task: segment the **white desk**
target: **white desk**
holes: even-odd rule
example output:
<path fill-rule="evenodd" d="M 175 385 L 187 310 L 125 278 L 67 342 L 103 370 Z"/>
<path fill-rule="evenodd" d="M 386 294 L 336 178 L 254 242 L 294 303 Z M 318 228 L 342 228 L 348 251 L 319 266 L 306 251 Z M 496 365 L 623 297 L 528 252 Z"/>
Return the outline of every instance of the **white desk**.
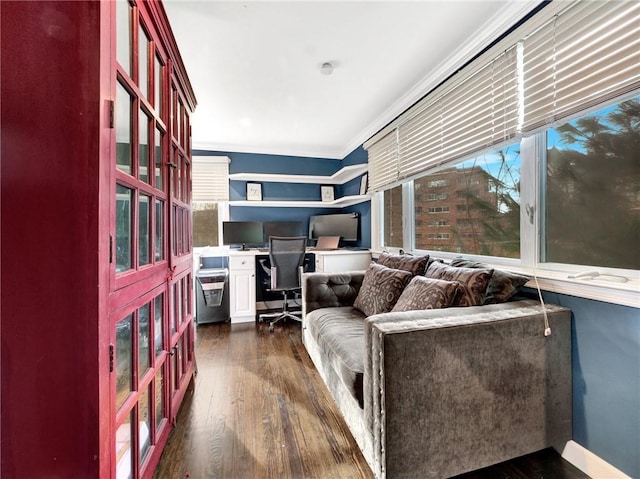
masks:
<path fill-rule="evenodd" d="M 268 255 L 268 251 L 253 249 L 248 250 L 229 250 L 227 254 L 229 258 L 229 281 L 230 315 L 231 323 L 250 322 L 256 321 L 256 282 L 255 257 L 259 255 Z M 371 260 L 371 252 L 367 250 L 358 250 L 342 249 L 327 251 L 309 249 L 308 252 L 315 254 L 315 270 L 319 272 L 335 272 L 359 270 L 366 270 Z"/>
<path fill-rule="evenodd" d="M 368 250 L 359 250 L 340 249 L 329 251 L 320 251 L 308 250 L 315 255 L 315 271 L 328 273 L 333 272 L 340 272 L 362 270 L 366 270 L 371 261 L 371 252 Z"/>

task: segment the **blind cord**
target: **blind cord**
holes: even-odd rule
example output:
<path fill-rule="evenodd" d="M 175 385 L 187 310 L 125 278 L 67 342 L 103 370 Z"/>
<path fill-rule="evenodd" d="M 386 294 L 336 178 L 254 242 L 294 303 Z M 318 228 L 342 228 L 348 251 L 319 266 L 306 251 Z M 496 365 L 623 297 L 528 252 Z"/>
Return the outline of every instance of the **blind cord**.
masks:
<path fill-rule="evenodd" d="M 535 266 L 533 266 L 533 274 L 539 299 L 541 303 L 542 307 L 544 322 L 544 336 L 547 337 L 551 335 L 551 330 L 548 318 L 546 306 L 543 299 L 539 285 Z"/>

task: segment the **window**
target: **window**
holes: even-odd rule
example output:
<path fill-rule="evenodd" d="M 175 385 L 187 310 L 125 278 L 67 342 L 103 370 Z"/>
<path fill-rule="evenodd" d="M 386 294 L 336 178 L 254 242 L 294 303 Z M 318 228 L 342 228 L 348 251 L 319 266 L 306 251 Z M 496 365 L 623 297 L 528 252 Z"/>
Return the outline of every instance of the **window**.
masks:
<path fill-rule="evenodd" d="M 219 230 L 218 203 L 210 202 L 200 202 L 192 204 L 193 224 L 193 243 L 194 247 L 218 246 Z"/>
<path fill-rule="evenodd" d="M 443 227 L 447 227 L 450 225 L 450 221 L 448 220 L 441 220 L 437 221 L 430 221 L 428 224 L 429 227 L 438 228 Z"/>
<path fill-rule="evenodd" d="M 402 248 L 403 246 L 403 224 L 402 220 L 403 216 L 402 211 L 402 186 L 400 185 L 383 192 L 384 236 L 384 246 Z"/>
<path fill-rule="evenodd" d="M 132 219 L 133 215 L 132 208 L 132 198 L 133 194 L 132 190 L 121 185 L 117 185 L 116 192 L 116 272 L 128 270 L 132 267 L 132 247 L 131 243 L 132 229 Z"/>
<path fill-rule="evenodd" d="M 541 132 L 509 146 L 447 167 L 407 182 L 413 188 L 404 188 L 405 227 L 401 232 L 397 228 L 403 208 L 400 185 L 375 197 L 382 207 L 381 228 L 387 233 L 392 227 L 383 222 L 392 220 L 395 227 L 394 237 L 411 235 L 412 241 L 404 248 L 437 252 L 444 258 L 460 254 L 490 257 L 483 260 L 496 263 L 520 264 L 524 269 L 537 266 L 537 274 L 551 285 L 561 277 L 564 290 L 573 294 L 625 304 L 635 304 L 640 256 L 637 246 L 640 235 L 640 156 L 636 153 L 640 140 L 640 95 L 636 95 Z M 599 276 L 587 282 L 583 280 L 573 289 L 567 289 L 566 282 L 574 273 L 597 271 Z M 433 207 L 433 188 L 443 189 L 446 183 L 446 198 Z M 615 285 L 616 293 L 611 296 L 611 285 Z M 413 205 L 406 215 L 407 205 Z"/>
<path fill-rule="evenodd" d="M 447 206 L 443 206 L 445 207 L 429 207 L 427 210 L 429 214 L 436 214 L 445 213 L 449 213 L 450 208 Z"/>
<path fill-rule="evenodd" d="M 448 196 L 446 193 L 436 193 L 438 194 L 433 193 L 429 193 L 427 199 L 429 201 L 437 201 L 446 200 Z"/>
<path fill-rule="evenodd" d="M 426 236 L 431 240 L 445 240 L 450 239 L 450 233 L 430 233 Z"/>
<path fill-rule="evenodd" d="M 193 247 L 218 246 L 222 244 L 220 240 L 221 234 L 221 222 L 229 217 L 227 203 L 229 196 L 229 157 L 193 157 L 192 184 Z"/>
<path fill-rule="evenodd" d="M 449 185 L 449 181 L 445 179 L 434 179 L 436 180 L 431 180 L 427 182 L 427 186 L 430 188 L 444 187 Z"/>
<path fill-rule="evenodd" d="M 637 289 L 640 282 L 640 256 L 637 246 L 640 235 L 640 114 L 640 51 L 630 38 L 638 38 L 637 5 L 632 2 L 571 2 L 551 2 L 519 27 L 476 58 L 363 144 L 369 155 L 373 191 L 380 191 L 401 181 L 403 206 L 388 201 L 389 189 L 375 195 L 371 211 L 379 211 L 372 228 L 388 232 L 387 220 L 398 224 L 398 214 L 403 211 L 404 229 L 394 235 L 403 235 L 406 249 L 442 251 L 444 257 L 462 254 L 490 257 L 484 261 L 520 266 L 524 271 L 537 272 L 554 290 L 637 306 Z M 574 277 L 575 273 L 597 271 L 588 282 Z M 586 23 L 607 27 L 584 28 Z"/>
<path fill-rule="evenodd" d="M 116 409 L 119 409 L 125 401 L 133 389 L 133 368 L 132 364 L 133 350 L 133 314 L 129 314 L 117 323 L 116 328 L 116 396 L 115 401 Z"/>
<path fill-rule="evenodd" d="M 519 198 L 520 164 L 519 145 L 511 145 L 499 150 L 476 157 L 440 171 L 414 180 L 414 248 L 427 250 L 433 249 L 450 252 L 518 258 L 520 239 L 520 215 Z M 447 206 L 435 206 L 424 209 L 420 205 L 431 200 L 435 196 Z M 449 193 L 432 193 L 434 184 L 440 186 L 446 183 Z M 447 220 L 435 221 L 427 216 L 436 214 L 447 215 Z M 442 240 L 449 240 L 445 245 Z"/>
<path fill-rule="evenodd" d="M 637 149 L 640 144 L 640 96 L 586 115 L 547 131 L 547 145 L 545 203 L 545 240 L 542 255 L 542 262 L 563 263 L 640 270 L 640 251 L 637 246 L 640 235 L 640 156 Z"/>

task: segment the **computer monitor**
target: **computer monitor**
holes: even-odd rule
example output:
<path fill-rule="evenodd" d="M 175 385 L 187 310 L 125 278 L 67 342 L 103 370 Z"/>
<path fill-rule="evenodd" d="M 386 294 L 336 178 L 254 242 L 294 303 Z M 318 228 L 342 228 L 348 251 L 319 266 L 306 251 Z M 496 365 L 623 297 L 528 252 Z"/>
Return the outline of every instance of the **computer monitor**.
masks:
<path fill-rule="evenodd" d="M 314 215 L 310 217 L 309 226 L 309 239 L 317 239 L 321 236 L 340 236 L 342 241 L 358 241 L 358 235 L 359 225 L 357 213 L 346 213 L 342 214 Z"/>
<path fill-rule="evenodd" d="M 296 221 L 271 221 L 263 223 L 264 231 L 264 243 L 268 245 L 269 237 L 273 236 L 290 237 L 303 235 L 303 226 L 302 222 Z"/>
<path fill-rule="evenodd" d="M 261 222 L 245 221 L 224 221 L 222 225 L 223 227 L 223 245 L 241 246 L 243 250 L 248 246 L 260 246 L 264 245 L 263 234 L 263 226 Z"/>

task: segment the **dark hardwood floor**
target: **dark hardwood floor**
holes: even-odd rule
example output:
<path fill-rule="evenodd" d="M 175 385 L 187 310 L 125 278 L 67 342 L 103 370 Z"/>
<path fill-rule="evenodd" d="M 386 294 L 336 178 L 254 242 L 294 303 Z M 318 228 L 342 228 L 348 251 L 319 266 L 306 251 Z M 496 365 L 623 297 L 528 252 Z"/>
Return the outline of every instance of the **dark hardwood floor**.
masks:
<path fill-rule="evenodd" d="M 261 479 L 265 478 L 370 479 L 373 475 L 302 345 L 299 323 L 292 322 L 277 326 L 271 334 L 266 324 L 204 324 L 196 327 L 196 354 L 198 371 L 194 391 L 188 393 L 153 479 L 193 478 L 198 479 Z M 584 479 L 589 478 L 563 459 L 552 449 L 460 476 L 455 479 Z"/>

